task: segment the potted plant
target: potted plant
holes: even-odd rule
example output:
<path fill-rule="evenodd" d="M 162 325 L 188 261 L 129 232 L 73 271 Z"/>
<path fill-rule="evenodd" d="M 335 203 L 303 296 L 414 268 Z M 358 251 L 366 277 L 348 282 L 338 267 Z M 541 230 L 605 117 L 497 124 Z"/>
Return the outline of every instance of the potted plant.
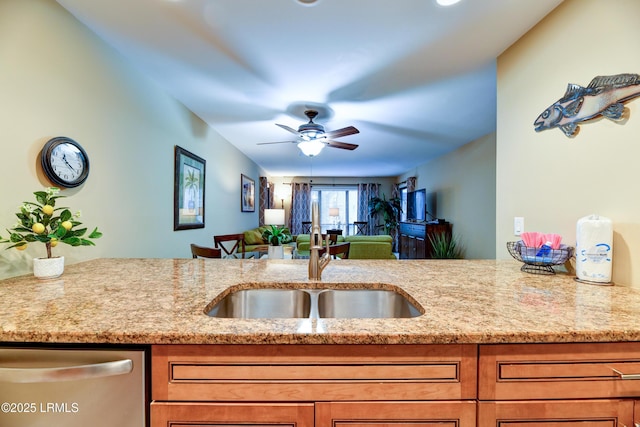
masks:
<path fill-rule="evenodd" d="M 269 243 L 268 254 L 268 258 L 284 258 L 284 249 L 281 244 L 289 239 L 285 227 L 281 227 L 274 225 L 270 225 L 263 233 L 263 240 Z"/>
<path fill-rule="evenodd" d="M 77 220 L 80 216 L 79 210 L 75 215 L 66 207 L 55 207 L 57 199 L 65 197 L 58 195 L 59 189 L 51 186 L 44 191 L 34 192 L 36 202 L 24 202 L 16 214 L 19 221 L 11 230 L 7 229 L 9 236 L 6 240 L 0 237 L 0 243 L 10 243 L 7 249 L 14 248 L 18 250 L 25 250 L 29 243 L 43 243 L 46 249 L 46 258 L 34 258 L 34 276 L 41 278 L 51 278 L 60 276 L 64 268 L 64 256 L 52 257 L 52 248 L 61 242 L 73 246 L 91 246 L 96 244 L 91 240 L 102 236 L 97 227 L 85 238 L 87 228 L 79 227 L 83 224 Z"/>
<path fill-rule="evenodd" d="M 462 259 L 464 254 L 464 249 L 459 243 L 457 238 L 450 233 L 446 232 L 439 232 L 427 235 L 432 246 L 432 257 L 436 259 Z"/>
<path fill-rule="evenodd" d="M 401 200 L 397 197 L 387 200 L 384 194 L 382 198 L 378 197 L 374 197 L 370 198 L 368 206 L 369 208 L 369 214 L 372 218 L 376 218 L 381 214 L 384 225 L 385 234 L 393 235 L 393 231 L 398 227 L 399 217 L 401 210 Z"/>

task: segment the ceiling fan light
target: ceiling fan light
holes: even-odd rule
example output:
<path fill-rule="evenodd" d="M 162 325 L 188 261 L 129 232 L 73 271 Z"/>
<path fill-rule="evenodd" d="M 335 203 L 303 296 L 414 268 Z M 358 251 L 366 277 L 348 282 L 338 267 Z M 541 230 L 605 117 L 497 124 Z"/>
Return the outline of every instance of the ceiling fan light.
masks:
<path fill-rule="evenodd" d="M 301 150 L 304 155 L 309 157 L 313 157 L 317 155 L 321 152 L 324 147 L 324 143 L 317 140 L 311 140 L 309 141 L 303 141 L 297 144 L 298 148 Z"/>
<path fill-rule="evenodd" d="M 308 141 L 311 140 L 318 138 L 319 135 L 321 135 L 321 133 L 315 130 L 308 130 L 301 132 L 301 134 L 302 138 Z"/>
<path fill-rule="evenodd" d="M 441 6 L 451 6 L 457 3 L 462 0 L 436 0 L 437 4 Z"/>

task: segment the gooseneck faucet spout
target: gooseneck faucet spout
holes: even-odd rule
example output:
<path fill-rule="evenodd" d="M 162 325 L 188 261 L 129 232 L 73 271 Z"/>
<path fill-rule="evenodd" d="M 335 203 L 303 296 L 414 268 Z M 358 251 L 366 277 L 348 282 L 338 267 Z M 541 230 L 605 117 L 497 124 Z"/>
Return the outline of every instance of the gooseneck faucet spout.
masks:
<path fill-rule="evenodd" d="M 312 220 L 310 240 L 309 276 L 309 280 L 313 280 L 317 281 L 321 280 L 321 275 L 323 270 L 330 261 L 329 248 L 329 239 L 326 239 L 326 252 L 320 257 L 319 252 L 322 248 L 322 235 L 320 230 L 319 211 L 317 202 L 313 202 L 312 207 Z"/>

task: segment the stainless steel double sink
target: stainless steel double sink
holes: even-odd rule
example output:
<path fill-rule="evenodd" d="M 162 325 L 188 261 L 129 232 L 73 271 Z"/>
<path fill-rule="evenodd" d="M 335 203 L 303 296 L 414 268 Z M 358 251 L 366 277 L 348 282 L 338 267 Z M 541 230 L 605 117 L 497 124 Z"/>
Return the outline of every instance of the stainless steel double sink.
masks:
<path fill-rule="evenodd" d="M 211 317 L 228 318 L 262 319 L 285 318 L 407 318 L 419 316 L 424 313 L 423 309 L 395 290 L 383 289 L 314 289 L 256 288 L 232 291 L 217 302 L 206 307 L 204 312 Z"/>

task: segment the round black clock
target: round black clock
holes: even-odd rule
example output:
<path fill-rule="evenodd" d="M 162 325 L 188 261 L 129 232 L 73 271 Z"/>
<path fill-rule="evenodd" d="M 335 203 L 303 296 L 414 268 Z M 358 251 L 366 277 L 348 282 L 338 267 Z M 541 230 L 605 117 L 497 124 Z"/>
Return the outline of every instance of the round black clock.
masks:
<path fill-rule="evenodd" d="M 55 184 L 62 187 L 69 188 L 77 187 L 86 181 L 89 173 L 89 160 L 86 152 L 78 143 L 71 139 L 66 137 L 56 137 L 49 140 L 44 146 L 41 153 L 41 164 L 44 172 L 48 178 Z"/>

